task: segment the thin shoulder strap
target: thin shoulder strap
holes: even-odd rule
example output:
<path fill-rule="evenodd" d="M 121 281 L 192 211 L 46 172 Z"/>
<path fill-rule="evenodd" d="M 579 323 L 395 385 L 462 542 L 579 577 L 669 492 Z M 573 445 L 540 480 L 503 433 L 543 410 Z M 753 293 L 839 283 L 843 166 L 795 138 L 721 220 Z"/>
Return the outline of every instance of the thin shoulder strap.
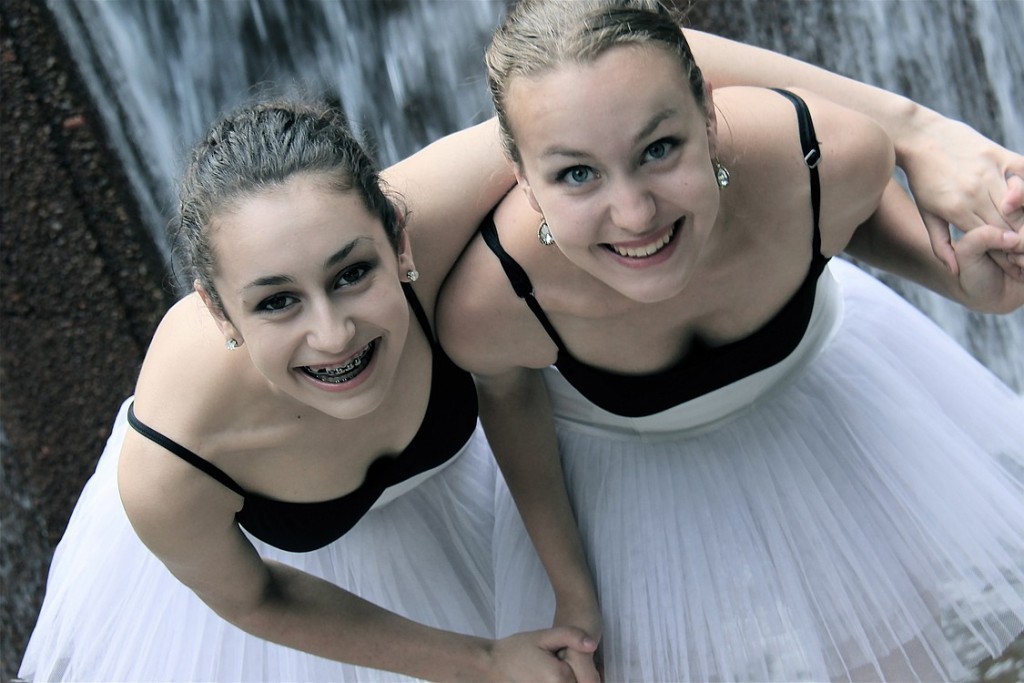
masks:
<path fill-rule="evenodd" d="M 821 246 L 821 239 L 819 226 L 820 210 L 820 181 L 817 167 L 821 160 L 821 152 L 815 133 L 811 116 L 805 102 L 798 96 L 784 89 L 771 88 L 776 92 L 790 100 L 796 109 L 802 150 L 804 154 L 804 160 L 809 169 L 811 189 L 811 198 L 813 213 L 814 241 L 814 255 L 820 254 Z"/>
<path fill-rule="evenodd" d="M 525 270 L 505 251 L 500 242 L 494 222 L 492 213 L 484 221 L 479 229 L 486 244 L 497 257 L 503 268 L 509 281 L 518 297 L 525 300 L 528 306 L 551 339 L 560 351 L 565 351 L 565 347 L 560 337 L 534 296 L 533 286 Z"/>
<path fill-rule="evenodd" d="M 430 341 L 433 347 L 436 342 L 429 320 L 411 285 L 408 283 L 403 282 L 402 287 L 406 298 L 412 310 L 424 333 Z"/>
<path fill-rule="evenodd" d="M 140 421 L 134 413 L 134 402 L 129 407 L 127 416 L 129 424 L 140 434 L 154 442 L 198 469 L 199 469 L 239 495 L 246 496 L 246 491 L 224 472 L 218 468 L 189 450 Z"/>

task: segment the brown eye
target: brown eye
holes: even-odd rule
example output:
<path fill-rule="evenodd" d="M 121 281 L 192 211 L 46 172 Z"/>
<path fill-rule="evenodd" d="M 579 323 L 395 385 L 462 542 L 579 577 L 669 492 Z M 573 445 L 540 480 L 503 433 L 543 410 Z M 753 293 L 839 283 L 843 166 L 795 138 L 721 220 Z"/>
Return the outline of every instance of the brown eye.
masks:
<path fill-rule="evenodd" d="M 297 301 L 296 297 L 286 294 L 276 294 L 261 301 L 256 307 L 256 311 L 267 312 L 275 312 L 287 309 Z"/>
<path fill-rule="evenodd" d="M 335 282 L 335 288 L 354 285 L 363 280 L 372 270 L 373 266 L 368 263 L 358 263 L 342 270 L 339 274 Z"/>

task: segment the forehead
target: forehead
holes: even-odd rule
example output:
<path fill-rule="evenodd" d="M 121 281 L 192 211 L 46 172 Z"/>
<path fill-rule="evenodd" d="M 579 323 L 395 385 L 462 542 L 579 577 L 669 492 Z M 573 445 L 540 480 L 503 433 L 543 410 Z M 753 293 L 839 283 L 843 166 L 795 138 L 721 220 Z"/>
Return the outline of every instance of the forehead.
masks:
<path fill-rule="evenodd" d="M 574 138 L 592 138 L 608 134 L 631 136 L 640 131 L 650 117 L 669 109 L 684 115 L 704 117 L 704 113 L 693 96 L 687 75 L 675 54 L 659 46 L 628 44 L 612 47 L 588 62 L 565 62 L 534 76 L 519 76 L 511 81 L 506 104 L 510 123 L 518 145 L 538 152 L 549 144 L 564 144 Z"/>
<path fill-rule="evenodd" d="M 304 174 L 294 176 L 285 182 L 240 197 L 217 213 L 212 224 L 211 240 L 219 274 L 226 275 L 243 271 L 274 269 L 289 273 L 310 260 L 321 261 L 324 253 L 332 253 L 341 245 L 360 238 L 367 238 L 374 244 L 387 243 L 381 221 L 369 212 L 359 194 L 353 190 L 342 191 L 332 187 L 325 176 Z"/>

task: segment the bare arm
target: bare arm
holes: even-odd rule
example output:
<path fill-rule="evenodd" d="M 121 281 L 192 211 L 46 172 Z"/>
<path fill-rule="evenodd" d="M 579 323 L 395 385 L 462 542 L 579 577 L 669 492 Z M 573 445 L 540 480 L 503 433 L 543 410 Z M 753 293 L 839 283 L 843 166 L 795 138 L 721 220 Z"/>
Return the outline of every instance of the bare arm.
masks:
<path fill-rule="evenodd" d="M 407 225 L 412 242 L 413 256 L 422 277 L 418 290 L 437 289 L 482 220 L 515 183 L 513 173 L 501 150 L 496 120 L 492 119 L 452 134 L 429 145 L 419 152 L 385 170 L 381 175 L 391 188 L 400 195 L 409 212 Z"/>
<path fill-rule="evenodd" d="M 254 636 L 328 658 L 432 680 L 470 681 L 527 679 L 572 681 L 571 669 L 554 654 L 565 647 L 585 647 L 582 632 L 566 628 L 522 634 L 496 641 L 448 632 L 421 625 L 370 603 L 328 582 L 283 564 L 262 559 L 232 519 L 242 499 L 183 462 L 176 461 L 137 434 L 128 435 L 119 470 L 119 486 L 126 511 L 140 538 L 166 565 L 171 572 L 222 617 Z"/>
<path fill-rule="evenodd" d="M 257 637 L 332 659 L 437 680 L 503 680 L 514 679 L 571 680 L 571 670 L 553 654 L 564 647 L 588 648 L 580 631 L 566 628 L 523 634 L 496 641 L 428 628 L 368 602 L 334 584 L 288 566 L 262 558 L 238 526 L 234 516 L 243 503 L 242 497 L 130 429 L 126 436 L 119 464 L 118 485 L 124 508 L 139 537 L 182 583 L 225 619 Z M 251 396 L 265 382 L 244 355 L 223 351 L 223 337 L 198 295 L 190 295 L 174 306 L 163 320 L 151 344 L 135 394 L 139 419 L 196 451 L 212 452 L 216 443 L 236 444 L 240 419 L 233 415 L 231 405 L 246 417 L 258 409 L 259 400 L 237 401 L 239 395 Z"/>
<path fill-rule="evenodd" d="M 534 545 L 553 586 L 556 599 L 556 625 L 580 627 L 597 641 L 601 635 L 602 624 L 597 598 L 566 489 L 547 389 L 538 368 L 552 361 L 547 350 L 537 354 L 523 334 L 524 325 L 536 324 L 500 275 L 500 267 L 481 240 L 473 240 L 444 286 L 438 310 L 438 330 L 442 345 L 456 363 L 475 374 L 480 402 L 480 416 L 489 442 Z M 597 674 L 591 654 L 578 650 L 567 657 L 580 683 L 596 680 Z"/>
<path fill-rule="evenodd" d="M 556 597 L 555 625 L 570 625 L 581 628 L 597 641 L 601 635 L 601 617 L 594 588 L 567 493 L 557 445 L 548 393 L 539 370 L 516 368 L 498 375 L 477 376 L 481 419 L 493 451 L 535 548 L 551 581 Z M 570 659 L 579 682 L 599 680 L 592 658 L 570 653 Z"/>
<path fill-rule="evenodd" d="M 931 256 L 931 249 L 914 203 L 898 183 L 891 181 L 885 191 L 879 208 L 854 234 L 847 248 L 848 252 L 870 264 L 906 278 L 975 310 L 993 313 L 1007 313 L 1024 306 L 1024 273 L 1020 267 L 1006 260 L 1013 253 L 1019 258 L 1024 257 L 1024 236 L 987 225 L 971 231 L 954 244 L 954 253 L 959 265 L 956 274 L 938 266 Z"/>
<path fill-rule="evenodd" d="M 698 63 L 715 86 L 738 85 L 806 88 L 873 119 L 885 130 L 895 145 L 897 164 L 905 171 L 920 213 L 919 226 L 923 221 L 933 251 L 954 274 L 958 271 L 957 260 L 951 244 L 949 223 L 967 231 L 985 224 L 1020 232 L 1024 231 L 1024 157 L 989 140 L 965 124 L 945 117 L 902 96 L 859 82 L 780 54 L 690 29 L 683 29 Z"/>

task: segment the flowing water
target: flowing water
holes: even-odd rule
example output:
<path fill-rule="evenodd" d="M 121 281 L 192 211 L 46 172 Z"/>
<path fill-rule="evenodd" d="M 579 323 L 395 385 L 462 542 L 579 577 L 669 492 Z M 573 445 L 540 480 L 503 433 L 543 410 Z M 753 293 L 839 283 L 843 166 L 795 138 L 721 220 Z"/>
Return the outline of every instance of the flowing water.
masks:
<path fill-rule="evenodd" d="M 124 162 L 150 230 L 166 253 L 162 228 L 174 214 L 173 188 L 186 148 L 218 113 L 249 98 L 265 84 L 301 83 L 305 91 L 337 99 L 385 166 L 442 134 L 489 117 L 491 109 L 484 82 L 481 54 L 489 34 L 504 8 L 504 0 L 48 0 L 104 117 L 113 142 Z M 1019 30 L 1024 24 L 1024 0 L 716 0 L 697 3 L 713 27 L 741 40 L 777 50 L 906 95 L 948 115 L 963 120 L 1013 150 L 1024 150 L 1024 45 Z M 920 288 L 896 283 L 898 288 L 1011 386 L 1024 393 L 1024 311 L 1001 317 L 971 314 Z"/>

